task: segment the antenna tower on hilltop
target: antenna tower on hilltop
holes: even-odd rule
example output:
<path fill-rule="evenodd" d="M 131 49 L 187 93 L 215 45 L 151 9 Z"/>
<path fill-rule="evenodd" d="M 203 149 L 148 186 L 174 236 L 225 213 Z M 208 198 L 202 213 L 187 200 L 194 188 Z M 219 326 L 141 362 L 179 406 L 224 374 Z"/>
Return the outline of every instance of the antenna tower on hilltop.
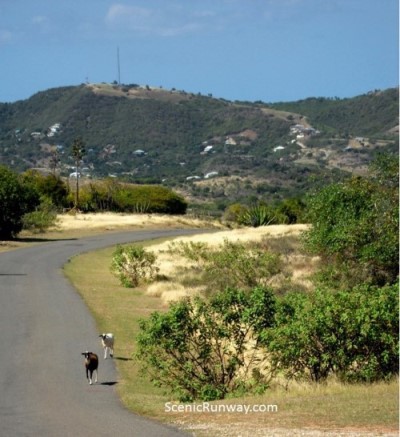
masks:
<path fill-rule="evenodd" d="M 117 63 L 118 79 L 118 85 L 121 85 L 120 76 L 120 62 L 119 47 L 117 47 Z"/>

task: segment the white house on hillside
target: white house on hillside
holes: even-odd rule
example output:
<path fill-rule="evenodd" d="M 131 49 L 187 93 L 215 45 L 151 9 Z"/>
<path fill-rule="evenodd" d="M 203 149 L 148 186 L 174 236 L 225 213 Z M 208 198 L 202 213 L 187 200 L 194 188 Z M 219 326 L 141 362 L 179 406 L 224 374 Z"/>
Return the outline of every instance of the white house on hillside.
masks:
<path fill-rule="evenodd" d="M 205 174 L 204 178 L 207 179 L 218 175 L 218 172 L 214 171 L 213 171 L 211 172 L 210 172 L 206 174 Z"/>

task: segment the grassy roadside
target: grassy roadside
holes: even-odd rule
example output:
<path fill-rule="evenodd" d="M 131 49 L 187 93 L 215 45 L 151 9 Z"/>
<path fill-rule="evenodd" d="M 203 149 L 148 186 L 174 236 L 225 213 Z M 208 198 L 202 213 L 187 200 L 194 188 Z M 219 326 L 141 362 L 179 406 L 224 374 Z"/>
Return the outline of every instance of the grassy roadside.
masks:
<path fill-rule="evenodd" d="M 138 320 L 147 316 L 154 311 L 159 311 L 163 309 L 160 301 L 157 297 L 147 296 L 140 290 L 129 289 L 121 286 L 116 278 L 111 275 L 109 268 L 114 246 L 88 254 L 81 255 L 73 258 L 65 265 L 64 270 L 66 275 L 78 290 L 95 318 L 99 332 L 113 332 L 116 338 L 115 359 L 120 377 L 118 388 L 119 394 L 125 405 L 129 408 L 140 414 L 151 416 L 157 415 L 157 411 L 163 409 L 164 401 L 161 391 L 155 388 L 143 378 L 139 377 L 136 364 L 133 359 L 135 335 L 138 331 Z"/>
<path fill-rule="evenodd" d="M 109 269 L 113 248 L 107 248 L 93 253 L 81 255 L 72 259 L 65 267 L 65 273 L 78 290 L 96 319 L 99 331 L 113 331 L 118 340 L 115 354 L 115 358 L 120 378 L 117 388 L 122 401 L 127 408 L 140 414 L 163 421 L 176 424 L 186 429 L 196 430 L 196 435 L 211 435 L 215 436 L 232 435 L 265 435 L 265 429 L 310 429 L 331 430 L 350 429 L 360 435 L 364 432 L 369 432 L 373 435 L 381 435 L 385 432 L 392 432 L 397 436 L 398 422 L 398 381 L 387 384 L 382 383 L 370 385 L 345 385 L 331 380 L 327 385 L 293 384 L 287 391 L 278 385 L 271 388 L 265 395 L 226 400 L 213 403 L 217 404 L 276 405 L 279 411 L 272 413 L 248 413 L 250 414 L 199 412 L 169 413 L 165 411 L 165 402 L 173 401 L 159 389 L 155 388 L 145 379 L 138 375 L 137 366 L 132 357 L 135 350 L 135 336 L 138 330 L 138 320 L 149 315 L 153 311 L 162 311 L 167 307 L 159 297 L 150 296 L 140 289 L 134 290 L 121 287 L 116 279 L 110 273 Z M 161 242 L 151 241 L 151 245 Z"/>

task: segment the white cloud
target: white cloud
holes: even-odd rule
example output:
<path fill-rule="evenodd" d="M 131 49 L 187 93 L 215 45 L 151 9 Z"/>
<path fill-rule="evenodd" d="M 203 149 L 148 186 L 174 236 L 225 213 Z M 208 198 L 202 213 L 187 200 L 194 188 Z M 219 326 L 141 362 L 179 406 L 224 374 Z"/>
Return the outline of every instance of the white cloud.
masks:
<path fill-rule="evenodd" d="M 132 30 L 142 31 L 147 29 L 154 19 L 154 15 L 152 11 L 148 9 L 120 4 L 113 4 L 109 9 L 107 13 L 105 21 L 107 25 L 113 28 L 118 27 L 122 25 Z"/>
<path fill-rule="evenodd" d="M 169 37 L 197 32 L 204 27 L 205 21 L 213 17 L 214 13 L 210 11 L 198 11 L 194 12 L 183 8 L 165 7 L 158 9 L 143 8 L 139 7 L 126 5 L 121 3 L 116 3 L 111 6 L 108 11 L 105 18 L 106 25 L 113 30 L 127 30 L 133 32 Z"/>

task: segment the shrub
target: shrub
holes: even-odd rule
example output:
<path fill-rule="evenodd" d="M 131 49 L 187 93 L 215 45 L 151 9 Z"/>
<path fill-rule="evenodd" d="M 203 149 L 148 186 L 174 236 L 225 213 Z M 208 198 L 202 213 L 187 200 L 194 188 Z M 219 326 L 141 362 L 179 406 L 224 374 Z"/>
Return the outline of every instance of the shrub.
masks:
<path fill-rule="evenodd" d="M 44 198 L 50 201 L 53 205 L 59 209 L 67 205 L 67 200 L 68 190 L 66 185 L 61 178 L 52 174 L 45 176 L 34 170 L 29 170 L 21 175 L 21 180 L 24 184 L 32 187 L 41 197 L 43 201 Z"/>
<path fill-rule="evenodd" d="M 9 239 L 14 237 L 23 229 L 23 215 L 34 210 L 40 202 L 38 193 L 30 186 L 22 183 L 14 172 L 5 167 L 0 166 L 0 239 Z"/>
<path fill-rule="evenodd" d="M 297 293 L 287 295 L 278 305 L 274 328 L 267 330 L 265 339 L 272 356 L 272 361 L 277 370 L 283 371 L 288 378 L 308 378 L 317 382 L 325 380 L 330 374 L 335 374 L 345 381 L 365 381 L 369 382 L 389 378 L 398 373 L 398 287 L 393 285 L 381 288 L 363 285 L 348 291 L 334 292 L 328 288 L 319 289 L 309 295 Z"/>
<path fill-rule="evenodd" d="M 398 238 L 399 220 L 397 159 L 396 164 L 390 165 L 385 161 L 372 170 L 367 178 L 355 177 L 339 184 L 334 184 L 324 188 L 314 196 L 309 198 L 308 207 L 308 217 L 312 226 L 305 236 L 305 245 L 309 251 L 322 257 L 326 265 L 332 267 L 331 279 L 339 283 L 354 285 L 367 280 L 374 284 L 382 285 L 395 282 L 398 276 Z"/>
<path fill-rule="evenodd" d="M 122 200 L 121 194 L 128 188 L 124 187 L 124 189 L 117 193 L 116 199 L 116 203 L 120 208 L 134 212 L 162 213 L 171 214 L 183 214 L 186 212 L 187 204 L 182 197 L 178 195 L 169 189 L 161 186 L 153 185 L 138 185 L 130 188 L 129 195 L 125 192 L 125 204 Z"/>
<path fill-rule="evenodd" d="M 294 198 L 290 199 L 283 200 L 276 209 L 277 215 L 281 218 L 278 222 L 289 224 L 304 223 L 305 207 L 306 209 L 305 203 L 301 199 Z"/>
<path fill-rule="evenodd" d="M 256 205 L 249 208 L 241 214 L 238 218 L 239 223 L 246 226 L 250 226 L 254 227 L 265 226 L 276 222 L 276 213 L 270 208 L 265 205 Z"/>
<path fill-rule="evenodd" d="M 24 214 L 23 219 L 23 229 L 32 231 L 33 232 L 43 232 L 50 227 L 55 225 L 57 218 L 57 213 L 55 207 L 48 198 L 43 198 L 41 203 L 38 208 L 34 211 L 29 213 Z"/>
<path fill-rule="evenodd" d="M 113 180 L 107 180 L 101 183 L 97 182 L 80 187 L 80 207 L 85 211 L 101 211 L 106 210 L 118 212 L 143 213 L 185 214 L 187 207 L 187 203 L 183 198 L 167 188 L 156 185 L 143 185 L 123 184 Z M 70 196 L 70 201 L 72 200 L 72 196 Z"/>
<path fill-rule="evenodd" d="M 138 286 L 140 282 L 147 282 L 153 280 L 159 269 L 159 268 L 155 266 L 156 256 L 152 253 L 139 246 L 129 246 L 125 247 L 118 245 L 112 256 L 111 270 L 120 280 L 122 285 L 129 287 L 134 287 Z"/>
<path fill-rule="evenodd" d="M 232 289 L 227 289 L 214 295 L 208 302 L 200 298 L 186 299 L 172 304 L 167 313 L 153 313 L 148 320 L 141 320 L 138 338 L 138 350 L 136 356 L 140 363 L 142 372 L 148 375 L 155 385 L 164 387 L 179 397 L 181 401 L 221 399 L 241 387 L 251 384 L 249 375 L 256 364 L 255 352 L 259 350 L 259 332 L 271 325 L 275 309 L 275 298 L 269 289 L 257 288 L 249 292 Z M 250 340 L 253 349 L 249 359 L 247 347 Z M 262 377 L 259 370 L 258 375 L 258 384 L 261 384 Z"/>
<path fill-rule="evenodd" d="M 238 203 L 236 203 L 227 207 L 224 213 L 223 218 L 225 220 L 229 222 L 234 222 L 238 223 L 240 217 L 244 214 L 247 209 L 245 206 Z"/>

